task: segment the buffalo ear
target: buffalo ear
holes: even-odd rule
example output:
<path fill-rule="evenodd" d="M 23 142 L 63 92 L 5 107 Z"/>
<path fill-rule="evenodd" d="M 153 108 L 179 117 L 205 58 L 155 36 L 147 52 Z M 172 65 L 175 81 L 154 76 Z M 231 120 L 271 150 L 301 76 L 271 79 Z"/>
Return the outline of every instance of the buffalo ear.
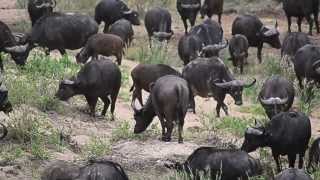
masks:
<path fill-rule="evenodd" d="M 149 90 L 152 91 L 153 87 L 154 87 L 155 83 L 150 83 L 149 86 Z"/>

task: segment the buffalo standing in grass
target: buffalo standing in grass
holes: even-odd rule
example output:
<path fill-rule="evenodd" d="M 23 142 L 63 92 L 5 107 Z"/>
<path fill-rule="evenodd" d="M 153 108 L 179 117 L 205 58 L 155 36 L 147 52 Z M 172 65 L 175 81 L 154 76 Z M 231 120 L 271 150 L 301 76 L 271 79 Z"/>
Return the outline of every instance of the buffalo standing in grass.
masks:
<path fill-rule="evenodd" d="M 276 75 L 269 78 L 265 81 L 259 94 L 259 100 L 261 104 L 264 108 L 267 114 L 270 119 L 275 115 L 281 112 L 284 112 L 289 111 L 293 103 L 295 94 L 293 83 L 289 81 L 285 78 L 278 75 Z"/>
<path fill-rule="evenodd" d="M 288 60 L 292 60 L 298 50 L 302 47 L 308 44 L 312 44 L 311 43 L 310 39 L 306 33 L 296 32 L 292 32 L 294 33 L 288 33 L 285 37 L 282 43 L 281 52 L 281 58 L 282 56 L 283 60 L 286 60 L 288 64 L 291 62 Z"/>
<path fill-rule="evenodd" d="M 254 159 L 247 153 L 243 151 L 237 150 L 229 150 L 217 149 L 213 147 L 200 147 L 193 152 L 183 164 L 177 163 L 173 165 L 165 164 L 165 166 L 171 169 L 175 169 L 182 173 L 187 173 L 190 179 L 200 180 L 200 174 L 202 174 L 206 177 L 208 177 L 212 180 L 235 180 L 241 178 L 246 180 L 250 177 L 256 176 L 262 174 L 262 167 L 259 160 Z"/>
<path fill-rule="evenodd" d="M 275 177 L 274 180 L 312 180 L 312 179 L 309 174 L 307 174 L 304 170 L 300 169 L 290 168 L 288 169 L 287 169 L 282 172 Z"/>
<path fill-rule="evenodd" d="M 221 18 L 223 11 L 224 0 L 204 0 L 204 2 L 202 6 L 200 11 L 202 19 L 203 18 L 207 15 L 211 20 L 211 18 L 214 14 L 218 15 L 218 21 L 220 25 L 221 23 Z"/>
<path fill-rule="evenodd" d="M 104 116 L 111 102 L 111 120 L 114 120 L 114 114 L 115 106 L 118 94 L 120 89 L 121 83 L 121 73 L 119 67 L 110 60 L 102 58 L 86 63 L 76 76 L 61 82 L 58 91 L 55 96 L 61 100 L 66 101 L 70 98 L 76 95 L 84 95 L 86 99 L 90 109 L 90 115 L 95 117 L 95 110 L 98 99 L 99 98 L 104 102 L 104 106 L 101 115 Z"/>
<path fill-rule="evenodd" d="M 288 32 L 291 32 L 291 17 L 297 17 L 298 30 L 301 32 L 301 26 L 303 18 L 306 18 L 309 24 L 309 34 L 312 35 L 313 21 L 311 17 L 312 13 L 313 14 L 315 23 L 316 25 L 317 33 L 320 33 L 318 18 L 319 10 L 319 0 L 302 0 L 304 1 L 298 0 L 283 0 L 283 8 L 285 12 L 287 18 L 288 24 Z"/>
<path fill-rule="evenodd" d="M 310 149 L 309 150 L 309 161 L 307 167 L 308 170 L 313 170 L 313 171 L 317 169 L 319 167 L 320 163 L 320 138 L 317 138 L 312 144 Z"/>
<path fill-rule="evenodd" d="M 52 13 L 41 17 L 33 27 L 31 33 L 27 36 L 26 40 L 27 44 L 23 46 L 19 46 L 8 48 L 7 47 L 7 51 L 13 53 L 19 53 L 20 62 L 18 63 L 24 65 L 31 50 L 37 46 L 44 47 L 48 49 L 47 54 L 52 50 L 58 49 L 61 54 L 65 54 L 67 49 L 73 50 L 81 48 L 85 45 L 89 37 L 98 32 L 98 25 L 89 15 L 73 14 L 56 13 Z"/>
<path fill-rule="evenodd" d="M 283 112 L 273 117 L 271 121 L 267 122 L 265 126 L 261 126 L 256 124 L 256 127 L 252 127 L 247 129 L 245 133 L 245 139 L 241 149 L 247 152 L 251 152 L 255 151 L 258 147 L 270 147 L 272 152 L 273 157 L 276 162 L 278 172 L 282 171 L 281 170 L 280 155 L 287 155 L 289 162 L 289 167 L 292 168 L 294 167 L 297 153 L 299 156 L 299 163 L 298 167 L 301 169 L 303 166 L 303 161 L 308 145 L 311 135 L 311 127 L 310 120 L 307 116 L 302 113 L 298 112 Z"/>
<path fill-rule="evenodd" d="M 227 116 L 228 114 L 228 108 L 224 101 L 227 94 L 230 94 L 235 101 L 235 105 L 242 105 L 242 93 L 243 89 L 253 86 L 255 84 L 256 80 L 249 84 L 245 83 L 246 82 L 240 80 L 236 80 L 227 67 L 218 57 L 213 57 L 209 58 L 199 58 L 195 60 L 190 62 L 183 70 L 183 76 L 188 82 L 194 96 L 198 95 L 202 97 L 213 97 L 217 101 L 216 112 L 218 117 L 220 117 L 220 109 L 222 108 Z M 191 106 L 194 107 L 194 101 L 195 100 L 191 101 Z"/>
<path fill-rule="evenodd" d="M 262 61 L 262 52 L 263 44 L 266 43 L 270 45 L 274 48 L 279 49 L 281 48 L 281 43 L 279 37 L 279 32 L 277 29 L 278 25 L 276 22 L 275 27 L 269 27 L 265 26 L 257 16 L 251 15 L 240 15 L 233 21 L 232 28 L 232 35 L 240 34 L 245 35 L 247 39 L 250 47 L 257 47 L 258 51 L 257 52 L 257 56 L 260 64 Z"/>
<path fill-rule="evenodd" d="M 178 124 L 178 129 L 179 137 L 178 142 L 183 143 L 182 133 L 183 129 L 185 115 L 186 115 L 189 103 L 189 99 L 190 93 L 188 85 L 186 81 L 180 77 L 172 75 L 167 75 L 158 79 L 155 83 L 150 85 L 151 92 L 148 100 L 146 104 L 139 110 L 133 105 L 134 113 L 134 118 L 136 122 L 134 129 L 134 133 L 140 133 L 146 130 L 146 129 L 150 124 L 155 116 L 157 115 L 160 121 L 162 128 L 162 141 L 168 142 L 171 141 L 171 136 L 173 129 L 174 123 Z"/>
<path fill-rule="evenodd" d="M 174 34 L 171 28 L 172 21 L 170 12 L 166 9 L 158 7 L 157 7 L 148 11 L 145 16 L 145 27 L 147 31 L 149 38 L 150 47 L 151 47 L 151 43 L 152 37 L 156 38 L 157 40 L 162 41 L 166 40 L 168 41 L 170 40 L 172 35 Z"/>
<path fill-rule="evenodd" d="M 47 14 L 48 14 L 52 13 L 54 8 L 55 8 L 56 4 L 56 0 L 29 0 L 28 3 L 28 12 L 32 23 L 32 27 L 36 22 L 36 21 L 42 17 L 43 16 Z"/>
<path fill-rule="evenodd" d="M 240 68 L 240 72 L 242 75 L 243 71 L 243 67 L 244 65 L 247 61 L 248 56 L 248 52 L 249 44 L 247 38 L 244 36 L 239 34 L 235 34 L 231 39 L 229 43 L 229 51 L 233 65 L 235 68 L 238 67 Z"/>
<path fill-rule="evenodd" d="M 128 20 L 129 21 L 134 25 L 140 25 L 139 15 L 136 11 L 129 9 L 125 3 L 123 1 L 119 0 L 101 0 L 97 5 L 95 9 L 95 18 L 96 22 L 100 25 L 103 21 L 105 24 L 103 32 L 106 33 L 109 31 L 109 26 L 116 22 L 118 20 L 123 18 Z"/>
<path fill-rule="evenodd" d="M 192 28 L 195 24 L 196 18 L 201 7 L 201 0 L 177 0 L 176 6 L 179 13 L 183 22 L 185 30 L 185 34 L 189 33 L 188 32 L 188 25 L 187 21 L 188 19 Z"/>
<path fill-rule="evenodd" d="M 137 98 L 141 106 L 142 104 L 143 106 L 142 91 L 143 90 L 150 92 L 150 87 L 149 85 L 153 83 L 158 79 L 166 75 L 172 75 L 181 76 L 181 73 L 177 71 L 169 66 L 164 64 L 139 64 L 131 71 L 131 75 L 133 83 L 132 87 L 130 88 L 130 92 L 134 92 L 132 94 L 132 104 L 136 102 L 135 101 Z"/>
<path fill-rule="evenodd" d="M 110 29 L 108 33 L 116 35 L 118 35 L 125 43 L 128 48 L 130 46 L 133 39 L 134 34 L 134 30 L 133 30 L 131 22 L 125 19 L 121 19 L 117 21 L 110 27 Z"/>

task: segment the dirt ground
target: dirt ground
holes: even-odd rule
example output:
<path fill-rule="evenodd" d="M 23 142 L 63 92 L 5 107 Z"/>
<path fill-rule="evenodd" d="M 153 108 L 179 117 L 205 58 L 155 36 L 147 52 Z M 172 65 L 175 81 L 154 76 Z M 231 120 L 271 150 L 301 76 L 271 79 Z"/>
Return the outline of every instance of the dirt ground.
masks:
<path fill-rule="evenodd" d="M 112 137 L 112 130 L 116 128 L 121 121 L 127 121 L 132 125 L 134 124 L 133 115 L 129 102 L 119 99 L 118 100 L 115 113 L 116 117 L 116 121 L 112 122 L 98 119 L 93 119 L 86 114 L 79 111 L 85 104 L 84 98 L 80 103 L 72 101 L 64 106 L 70 114 L 60 114 L 56 112 L 51 112 L 47 115 L 58 129 L 62 129 L 71 132 L 70 142 L 72 145 L 72 150 L 67 149 L 63 152 L 53 152 L 53 156 L 50 161 L 40 162 L 29 162 L 26 160 L 22 160 L 25 166 L 15 165 L 2 167 L 0 164 L 0 180 L 11 180 L 20 179 L 27 180 L 31 179 L 33 173 L 28 167 L 27 163 L 31 163 L 31 166 L 39 167 L 40 170 L 48 164 L 56 160 L 77 161 L 80 156 L 75 149 L 81 148 L 89 141 L 92 136 L 102 137 L 107 139 Z M 129 174 L 138 179 L 154 179 L 154 177 L 150 177 L 149 173 L 154 171 L 154 174 L 169 174 L 168 170 L 163 168 L 163 163 L 169 159 L 182 161 L 195 149 L 201 145 L 214 146 L 223 142 L 231 142 L 236 138 L 227 133 L 209 142 L 195 141 L 187 141 L 183 144 L 178 144 L 175 136 L 173 142 L 167 143 L 162 142 L 157 139 L 160 135 L 157 137 L 149 137 L 143 140 L 122 140 L 113 145 L 111 155 L 105 157 L 116 161 L 125 167 Z M 208 100 L 196 97 L 196 102 L 197 106 L 196 108 L 197 114 L 188 113 L 185 122 L 184 130 L 189 131 L 198 129 L 202 126 L 201 121 L 201 114 L 215 111 L 216 102 L 212 99 Z M 15 0 L 0 0 L 0 20 L 8 24 L 13 25 L 21 19 L 29 19 L 25 10 L 15 9 Z M 230 117 L 250 117 L 253 115 L 240 112 L 240 107 L 234 105 L 234 102 L 229 95 L 225 101 L 229 108 Z M 315 108 L 311 116 L 312 124 L 312 133 L 314 137 L 320 136 L 320 126 L 319 122 L 320 114 Z M 230 38 L 231 32 L 231 25 L 236 15 L 230 14 L 224 15 L 222 20 L 226 38 Z M 182 36 L 184 31 L 180 21 L 173 25 L 175 34 L 174 40 L 170 42 L 172 47 L 177 47 L 178 39 Z M 287 27 L 286 19 L 282 18 L 277 18 L 282 36 L 286 33 Z M 136 38 L 138 39 L 147 36 L 143 26 L 135 27 Z M 268 25 L 273 25 L 275 22 L 274 16 L 265 15 L 261 20 Z M 122 65 L 130 69 L 134 68 L 137 63 L 129 60 L 124 60 Z M 255 57 L 256 49 L 250 50 L 250 63 L 256 63 L 257 61 Z M 280 52 L 265 46 L 263 53 L 281 54 Z M 236 144 L 239 147 L 243 139 L 237 139 Z M 319 37 L 318 35 L 312 37 L 317 44 Z M 245 100 L 244 105 L 248 106 L 249 101 Z M 306 32 L 307 26 L 305 23 L 303 28 Z M 153 122 L 159 124 L 157 118 Z M 145 100 L 148 94 L 144 94 Z M 293 29 L 297 28 L 294 24 Z"/>

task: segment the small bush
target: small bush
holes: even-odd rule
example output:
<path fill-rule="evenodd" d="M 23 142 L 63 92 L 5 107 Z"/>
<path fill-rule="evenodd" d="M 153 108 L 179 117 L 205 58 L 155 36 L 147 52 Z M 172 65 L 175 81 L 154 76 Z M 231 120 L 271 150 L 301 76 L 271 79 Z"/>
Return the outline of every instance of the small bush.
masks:
<path fill-rule="evenodd" d="M 118 141 L 122 139 L 131 139 L 135 137 L 135 135 L 131 129 L 131 127 L 128 121 L 123 121 L 117 128 L 112 131 L 112 141 L 114 142 Z"/>
<path fill-rule="evenodd" d="M 85 146 L 84 151 L 84 155 L 86 159 L 96 159 L 105 155 L 110 152 L 111 152 L 111 146 L 110 142 L 108 142 L 101 138 L 97 137 L 92 137 L 89 143 Z"/>

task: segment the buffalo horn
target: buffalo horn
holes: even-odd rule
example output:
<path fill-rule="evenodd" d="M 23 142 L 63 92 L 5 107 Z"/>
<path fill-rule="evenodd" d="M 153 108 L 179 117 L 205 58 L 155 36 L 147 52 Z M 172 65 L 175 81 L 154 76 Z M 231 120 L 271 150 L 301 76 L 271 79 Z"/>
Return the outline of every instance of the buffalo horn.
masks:
<path fill-rule="evenodd" d="M 247 134 L 258 135 L 258 136 L 263 134 L 263 131 L 259 130 L 255 128 L 251 128 L 251 127 L 247 129 L 246 132 Z"/>
<path fill-rule="evenodd" d="M 320 60 L 318 60 L 312 64 L 312 66 L 313 70 L 319 74 L 320 74 Z"/>
<path fill-rule="evenodd" d="M 269 29 L 267 31 L 263 33 L 265 37 L 268 37 L 278 34 L 278 32 L 276 28 L 270 28 L 266 27 L 266 29 Z"/>
<path fill-rule="evenodd" d="M 131 10 L 127 11 L 124 11 L 123 14 L 129 15 L 127 14 L 132 14 L 133 11 Z"/>
<path fill-rule="evenodd" d="M 0 140 L 1 140 L 6 137 L 6 136 L 8 132 L 8 131 L 5 125 L 1 123 L 0 124 L 3 128 L 3 133 L 1 137 L 0 136 Z"/>
<path fill-rule="evenodd" d="M 260 100 L 263 104 L 268 105 L 279 105 L 286 104 L 288 100 L 288 97 L 282 99 L 278 97 L 273 97 L 266 99 L 260 98 Z"/>
<path fill-rule="evenodd" d="M 6 47 L 5 46 L 5 50 L 10 53 L 21 53 L 25 52 L 28 46 L 28 44 L 24 45 L 18 46 Z"/>
<path fill-rule="evenodd" d="M 254 78 L 253 82 L 252 82 L 249 84 L 244 84 L 243 86 L 244 88 L 248 88 L 252 86 L 256 83 L 256 79 Z"/>
<path fill-rule="evenodd" d="M 63 80 L 62 83 L 66 85 L 74 85 L 76 83 L 74 81 L 68 80 Z"/>
<path fill-rule="evenodd" d="M 200 7 L 200 4 L 198 3 L 194 4 L 181 4 L 181 7 L 185 9 L 195 9 Z"/>

